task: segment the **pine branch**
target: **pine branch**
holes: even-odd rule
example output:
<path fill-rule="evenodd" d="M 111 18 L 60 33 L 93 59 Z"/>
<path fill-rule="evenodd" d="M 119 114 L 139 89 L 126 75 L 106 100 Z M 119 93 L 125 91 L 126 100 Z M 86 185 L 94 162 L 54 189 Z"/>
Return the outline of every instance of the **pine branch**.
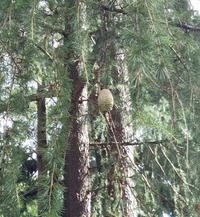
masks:
<path fill-rule="evenodd" d="M 166 177 L 166 174 L 162 166 L 159 162 L 157 158 L 157 153 L 153 151 L 153 150 L 150 146 L 149 148 L 150 150 L 153 155 L 154 155 L 155 159 L 156 162 L 159 167 L 163 173 L 164 177 Z"/>
<path fill-rule="evenodd" d="M 188 70 L 186 65 L 182 58 L 175 49 L 171 46 L 169 46 L 170 48 L 175 54 L 179 60 L 183 65 L 186 70 Z M 183 82 L 183 79 L 179 77 L 178 77 L 182 82 L 186 84 L 184 80 Z"/>
<path fill-rule="evenodd" d="M 42 92 L 44 93 L 38 93 L 23 97 L 29 102 L 37 101 L 44 98 L 48 98 L 57 97 L 56 93 L 54 92 L 56 91 L 51 91 L 53 90 L 49 88 L 49 90 L 47 91 Z M 0 101 L 0 113 L 2 113 L 6 111 L 8 107 L 8 105 L 10 106 L 10 102 L 9 104 L 5 104 L 4 105 L 3 101 Z"/>
<path fill-rule="evenodd" d="M 162 146 L 160 143 L 161 150 L 163 154 L 163 155 L 165 158 L 169 163 L 176 174 L 182 182 L 183 183 L 194 188 L 200 190 L 195 186 L 193 185 L 188 183 L 181 175 L 178 171 L 176 167 L 174 165 L 172 161 L 170 160 L 162 147 Z"/>
<path fill-rule="evenodd" d="M 5 51 L 10 57 L 17 70 L 17 72 L 20 76 L 22 72 L 22 70 L 20 68 L 20 67 L 12 54 L 8 49 L 4 43 L 0 40 L 0 43 Z"/>

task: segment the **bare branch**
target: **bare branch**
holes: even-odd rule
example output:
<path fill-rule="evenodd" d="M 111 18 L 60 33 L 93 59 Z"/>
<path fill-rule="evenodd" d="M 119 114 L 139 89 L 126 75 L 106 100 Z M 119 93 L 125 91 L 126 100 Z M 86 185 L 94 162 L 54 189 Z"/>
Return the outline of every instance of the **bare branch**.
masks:
<path fill-rule="evenodd" d="M 25 98 L 26 98 L 28 102 L 38 101 L 40 99 L 44 98 L 48 98 L 57 97 L 56 93 L 53 91 L 46 91 L 42 93 L 31 94 L 33 95 L 25 96 Z M 8 107 L 8 104 L 3 104 L 3 101 L 0 101 L 1 105 L 0 106 L 0 113 L 2 113 L 6 111 Z"/>
<path fill-rule="evenodd" d="M 123 146 L 140 146 L 145 144 L 150 145 L 156 145 L 164 143 L 168 142 L 166 141 L 168 140 L 165 140 L 161 141 L 157 141 L 141 142 L 118 142 L 118 145 Z M 114 142 L 90 142 L 90 146 L 103 146 L 112 145 L 116 145 L 116 142 L 112 141 Z"/>
<path fill-rule="evenodd" d="M 181 23 L 175 23 L 175 26 L 179 27 L 185 30 L 198 31 L 200 31 L 200 27 L 198 27 L 186 24 L 179 22 Z"/>

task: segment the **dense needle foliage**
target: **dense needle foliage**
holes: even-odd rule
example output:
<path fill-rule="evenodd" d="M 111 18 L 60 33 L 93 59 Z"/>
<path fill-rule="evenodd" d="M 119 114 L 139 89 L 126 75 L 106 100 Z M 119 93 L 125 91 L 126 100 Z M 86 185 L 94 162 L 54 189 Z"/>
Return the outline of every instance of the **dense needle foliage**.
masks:
<path fill-rule="evenodd" d="M 1 0 L 0 5 L 0 154 L 0 216 L 62 216 L 66 207 L 64 192 L 68 189 L 65 182 L 66 156 L 71 151 L 71 139 L 74 123 L 84 123 L 89 135 L 90 153 L 89 160 L 90 184 L 91 204 L 91 216 L 131 216 L 125 207 L 127 202 L 123 195 L 126 180 L 132 180 L 131 196 L 136 203 L 133 208 L 135 216 L 162 216 L 163 211 L 171 216 L 195 216 L 199 211 L 200 198 L 199 185 L 200 180 L 199 171 L 199 135 L 200 115 L 198 106 L 200 103 L 199 74 L 200 62 L 200 15 L 192 9 L 188 0 L 161 0 L 107 1 L 89 0 L 81 1 L 63 0 L 59 1 L 53 0 L 46 1 L 34 0 Z M 131 132 L 131 138 L 118 140 L 122 153 L 126 146 L 134 147 L 134 161 L 119 160 L 112 133 L 97 106 L 97 100 L 99 81 L 102 86 L 110 89 L 114 96 L 115 105 L 111 114 L 116 125 L 117 139 Z M 89 106 L 83 117 L 82 113 L 73 113 L 72 105 L 80 105 L 84 102 Z M 82 84 L 87 88 L 87 97 L 74 98 Z M 126 177 L 121 168 L 130 168 L 134 171 L 130 177 Z M 37 118 L 44 102 L 42 121 Z M 81 189 L 77 189 L 77 199 L 80 195 Z M 80 86 L 76 79 L 76 75 L 80 81 Z M 82 171 L 81 165 L 76 171 Z"/>

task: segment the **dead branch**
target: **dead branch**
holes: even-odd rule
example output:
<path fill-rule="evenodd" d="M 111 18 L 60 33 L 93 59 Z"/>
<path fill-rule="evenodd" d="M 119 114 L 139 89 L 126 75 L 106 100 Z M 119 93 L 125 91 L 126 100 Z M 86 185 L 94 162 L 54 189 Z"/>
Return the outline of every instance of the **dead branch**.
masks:
<path fill-rule="evenodd" d="M 158 145 L 164 143 L 168 142 L 166 141 L 168 140 L 165 140 L 161 141 L 157 141 L 141 142 L 118 142 L 118 145 L 121 146 L 140 146 L 145 144 L 148 145 Z M 114 141 L 112 142 L 90 142 L 90 146 L 103 146 L 112 145 L 116 145 L 116 142 Z"/>
<path fill-rule="evenodd" d="M 198 27 L 190 25 L 183 23 L 179 22 L 181 23 L 175 23 L 175 26 L 179 27 L 185 30 L 198 31 L 200 31 L 200 27 Z"/>

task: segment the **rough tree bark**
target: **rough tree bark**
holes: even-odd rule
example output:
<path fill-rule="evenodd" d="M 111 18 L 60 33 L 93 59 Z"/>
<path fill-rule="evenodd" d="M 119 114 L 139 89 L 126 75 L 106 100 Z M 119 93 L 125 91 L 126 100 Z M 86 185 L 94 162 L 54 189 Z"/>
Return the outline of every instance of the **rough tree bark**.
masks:
<path fill-rule="evenodd" d="M 113 72 L 115 76 L 116 80 L 115 80 L 117 88 L 116 89 L 116 95 L 120 96 L 120 100 L 119 102 L 118 109 L 112 111 L 112 115 L 115 128 L 116 137 L 118 142 L 133 142 L 134 134 L 133 130 L 132 117 L 132 106 L 129 88 L 128 85 L 129 82 L 128 71 L 126 64 L 125 65 L 123 50 L 121 50 L 113 43 L 113 50 L 111 54 L 112 58 L 117 60 L 118 66 L 114 72 Z M 121 147 L 122 157 L 121 162 L 123 168 L 123 172 L 125 177 L 121 185 L 122 192 L 121 192 L 124 203 L 123 208 L 123 217 L 137 217 L 138 215 L 136 196 L 134 190 L 134 186 L 135 184 L 131 177 L 134 175 L 134 146 L 129 146 L 131 147 L 125 146 L 127 147 Z M 117 148 L 114 145 L 113 147 Z"/>
<path fill-rule="evenodd" d="M 129 142 L 133 142 L 133 127 L 131 122 L 132 118 L 131 111 L 132 106 L 131 102 L 130 93 L 127 85 L 128 83 L 128 72 L 127 67 L 124 60 L 123 50 L 120 49 L 121 46 L 115 38 L 115 42 L 110 44 L 109 49 L 107 56 L 110 55 L 110 60 L 115 59 L 119 66 L 113 68 L 112 75 L 116 88 L 113 94 L 120 97 L 118 106 L 115 106 L 111 113 L 114 124 L 114 130 L 116 139 L 118 143 Z M 134 193 L 134 182 L 130 177 L 134 175 L 134 148 L 132 147 L 120 147 L 122 158 L 119 163 L 119 173 L 118 182 L 120 186 L 122 199 L 123 199 L 123 217 L 135 217 L 138 215 L 137 208 L 137 204 L 136 199 Z M 106 28 L 113 30 L 113 35 L 121 35 L 114 27 L 118 18 L 120 21 L 120 17 L 116 17 L 112 12 L 108 12 L 104 7 L 105 17 L 105 24 Z M 114 169 L 111 168 L 108 177 L 108 195 L 109 193 L 113 198 L 115 193 L 115 188 L 113 179 L 114 175 Z M 115 157 L 118 158 L 115 154 L 117 152 L 116 145 L 112 145 L 111 148 L 112 153 L 114 153 Z M 133 166 L 129 167 L 129 165 L 133 165 Z"/>
<path fill-rule="evenodd" d="M 87 91 L 86 87 L 83 88 L 83 84 L 81 80 L 77 76 L 77 79 L 74 78 L 73 86 L 72 101 L 70 116 L 71 115 L 70 121 L 71 123 L 71 133 L 68 142 L 69 149 L 66 156 L 65 163 L 64 172 L 65 170 L 64 178 L 64 182 L 66 189 L 64 196 L 64 208 L 65 208 L 63 216 L 68 217 L 72 217 L 76 216 L 81 217 L 90 217 L 90 208 L 89 175 L 89 162 L 88 158 L 89 154 L 89 146 L 88 131 L 86 122 L 85 115 L 87 111 L 87 102 L 81 101 L 81 97 L 86 97 Z"/>
<path fill-rule="evenodd" d="M 138 215 L 137 208 L 137 204 L 134 193 L 134 185 L 135 185 L 131 177 L 135 174 L 134 173 L 133 167 L 135 166 L 129 166 L 134 164 L 134 147 L 130 146 L 123 146 L 125 147 L 120 147 L 122 158 L 120 162 L 121 167 L 122 171 L 121 172 L 121 176 L 123 177 L 120 182 L 121 188 L 121 194 L 123 202 L 123 216 L 126 217 L 137 217 Z M 121 87 L 120 86 L 117 91 L 120 96 L 120 106 L 118 106 L 122 109 L 120 111 L 114 110 L 112 112 L 113 121 L 115 126 L 115 132 L 117 140 L 117 141 L 121 143 L 126 142 L 131 142 L 133 137 L 133 131 L 131 121 L 131 114 L 129 109 L 127 105 L 131 104 L 127 97 L 128 92 L 123 92 L 125 88 Z M 116 146 L 112 144 L 112 149 L 115 153 L 116 151 Z M 129 124 L 125 122 L 125 120 L 130 121 L 130 123 Z"/>
<path fill-rule="evenodd" d="M 119 64 L 118 71 L 118 76 L 119 78 L 120 76 L 122 85 L 118 86 L 118 89 L 120 97 L 120 109 L 121 107 L 119 119 L 118 121 L 120 121 L 122 125 L 122 141 L 125 142 L 133 142 L 134 138 L 133 126 L 132 121 L 132 106 L 129 88 L 126 84 L 128 84 L 129 80 L 128 71 L 127 67 L 124 61 L 124 58 L 123 51 L 119 51 L 120 55 L 116 56 Z M 134 175 L 134 147 L 132 146 L 125 146 L 123 147 L 124 151 L 124 156 L 125 162 L 124 160 L 125 165 L 126 171 L 125 170 L 127 176 L 126 181 L 123 186 L 123 197 L 125 201 L 124 205 L 124 209 L 127 217 L 137 217 L 138 213 L 136 197 L 134 190 L 135 183 L 131 177 Z"/>
<path fill-rule="evenodd" d="M 70 78 L 72 82 L 71 105 L 69 113 L 70 113 L 70 117 L 66 121 L 66 125 L 70 127 L 71 131 L 67 143 L 68 148 L 65 159 L 64 174 L 64 185 L 66 189 L 64 193 L 64 204 L 63 217 L 90 217 L 90 193 L 89 188 L 90 184 L 89 165 L 89 139 L 87 125 L 86 120 L 86 116 L 88 109 L 87 101 L 82 99 L 87 99 L 87 86 L 85 85 L 80 72 L 81 64 L 76 61 L 71 61 L 80 57 L 77 53 L 75 47 L 71 46 L 66 52 L 66 67 Z M 64 40 L 64 44 L 68 44 L 74 41 L 74 37 L 77 26 L 72 22 L 77 19 L 75 10 L 72 14 L 76 4 L 78 8 L 78 1 L 66 0 L 66 18 Z"/>
<path fill-rule="evenodd" d="M 43 211 L 44 207 L 43 204 L 40 198 L 43 194 L 43 190 L 42 186 L 43 182 L 43 175 L 45 175 L 46 169 L 46 165 L 45 161 L 43 158 L 42 150 L 46 148 L 47 144 L 46 137 L 46 113 L 45 98 L 43 97 L 41 97 L 37 99 L 37 116 L 38 128 L 37 138 L 38 142 L 37 155 L 38 176 L 38 199 L 39 197 L 38 204 L 38 216 L 41 216 L 44 210 Z M 40 91 L 40 87 L 38 87 L 38 92 Z"/>

